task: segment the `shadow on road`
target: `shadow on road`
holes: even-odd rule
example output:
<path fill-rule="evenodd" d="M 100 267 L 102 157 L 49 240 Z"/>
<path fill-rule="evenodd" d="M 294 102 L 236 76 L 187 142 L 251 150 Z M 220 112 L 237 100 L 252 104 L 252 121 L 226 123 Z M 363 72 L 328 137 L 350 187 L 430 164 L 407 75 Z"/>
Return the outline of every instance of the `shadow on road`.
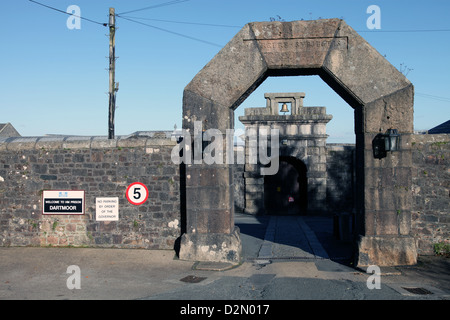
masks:
<path fill-rule="evenodd" d="M 328 259 L 347 266 L 352 266 L 353 260 L 354 247 L 352 241 L 346 241 L 338 240 L 334 232 L 333 216 L 301 216 L 302 222 L 300 223 L 297 216 L 254 216 L 238 213 L 235 216 L 235 225 L 240 228 L 241 238 L 243 249 L 243 258 L 246 260 L 257 259 L 260 255 L 263 245 L 272 242 L 272 259 L 311 259 L 318 258 L 317 252 L 314 252 L 314 246 L 311 242 L 311 234 L 315 237 L 326 252 Z M 303 229 L 308 229 L 309 233 Z"/>

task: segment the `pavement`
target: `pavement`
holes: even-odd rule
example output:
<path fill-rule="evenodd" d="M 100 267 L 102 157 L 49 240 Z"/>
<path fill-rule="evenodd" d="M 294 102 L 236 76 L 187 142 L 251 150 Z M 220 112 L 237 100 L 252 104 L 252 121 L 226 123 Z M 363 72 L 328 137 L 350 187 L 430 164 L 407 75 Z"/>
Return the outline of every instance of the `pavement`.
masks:
<path fill-rule="evenodd" d="M 379 280 L 380 288 L 369 288 L 368 283 L 377 284 L 373 274 L 352 267 L 352 243 L 335 240 L 333 233 L 333 221 L 326 217 L 270 216 L 256 217 L 236 213 L 235 223 L 240 228 L 243 247 L 243 260 L 241 264 L 233 267 L 222 264 L 211 264 L 179 260 L 172 250 L 163 250 L 76 248 L 0 247 L 0 300 L 169 300 L 178 302 L 215 300 L 228 301 L 248 300 L 261 301 L 290 300 L 450 300 L 450 258 L 422 255 L 417 265 L 386 268 L 382 268 Z"/>

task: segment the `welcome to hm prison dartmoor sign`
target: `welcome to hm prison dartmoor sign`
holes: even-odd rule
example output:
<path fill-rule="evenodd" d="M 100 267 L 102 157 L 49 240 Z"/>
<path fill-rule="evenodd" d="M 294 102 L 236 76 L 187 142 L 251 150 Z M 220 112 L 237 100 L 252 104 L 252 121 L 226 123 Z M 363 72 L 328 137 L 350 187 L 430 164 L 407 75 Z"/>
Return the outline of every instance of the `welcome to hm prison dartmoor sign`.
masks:
<path fill-rule="evenodd" d="M 43 192 L 43 215 L 84 215 L 85 209 L 85 191 L 74 190 L 47 190 Z"/>

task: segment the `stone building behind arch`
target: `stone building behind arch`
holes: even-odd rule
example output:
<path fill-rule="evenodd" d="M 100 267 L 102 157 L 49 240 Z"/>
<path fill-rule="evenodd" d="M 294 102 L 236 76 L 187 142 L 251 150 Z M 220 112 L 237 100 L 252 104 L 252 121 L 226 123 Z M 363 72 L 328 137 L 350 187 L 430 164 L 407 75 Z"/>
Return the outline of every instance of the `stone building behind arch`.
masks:
<path fill-rule="evenodd" d="M 290 178 L 288 173 L 283 178 L 269 175 L 265 176 L 261 175 L 260 170 L 261 164 L 245 164 L 244 176 L 245 190 L 245 207 L 244 212 L 252 214 L 261 214 L 276 211 L 281 212 L 302 213 L 326 210 L 326 197 L 327 189 L 326 124 L 332 119 L 331 115 L 326 114 L 326 107 L 303 107 L 304 92 L 295 93 L 266 93 L 267 106 L 263 108 L 245 108 L 245 115 L 238 119 L 244 124 L 246 131 L 253 130 L 257 132 L 267 129 L 278 129 L 280 142 L 279 147 L 280 168 L 279 175 L 290 169 L 285 166 L 293 166 L 291 174 L 297 175 L 292 183 L 298 185 L 290 187 L 285 184 L 282 188 L 283 180 Z M 285 105 L 289 110 L 288 114 L 280 115 L 280 105 Z M 271 210 L 267 207 L 272 203 Z"/>

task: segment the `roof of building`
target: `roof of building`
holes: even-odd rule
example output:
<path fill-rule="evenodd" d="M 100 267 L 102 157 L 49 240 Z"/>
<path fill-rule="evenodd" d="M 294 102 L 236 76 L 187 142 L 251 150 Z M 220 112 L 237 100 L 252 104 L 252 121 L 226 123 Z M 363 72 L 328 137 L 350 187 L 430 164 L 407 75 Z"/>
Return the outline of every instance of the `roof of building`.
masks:
<path fill-rule="evenodd" d="M 10 124 L 12 123 L 0 123 L 0 137 L 19 137 L 21 136 L 17 130 Z"/>
<path fill-rule="evenodd" d="M 428 131 L 429 134 L 443 134 L 450 133 L 450 120 L 447 121 L 429 130 Z"/>

